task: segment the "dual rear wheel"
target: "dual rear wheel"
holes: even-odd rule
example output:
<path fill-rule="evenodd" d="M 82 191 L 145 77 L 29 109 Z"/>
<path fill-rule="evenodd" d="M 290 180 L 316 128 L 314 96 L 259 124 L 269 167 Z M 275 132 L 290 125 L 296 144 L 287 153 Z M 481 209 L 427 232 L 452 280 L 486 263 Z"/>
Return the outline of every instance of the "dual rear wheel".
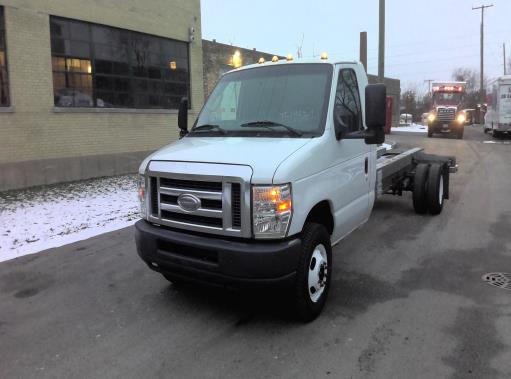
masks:
<path fill-rule="evenodd" d="M 421 163 L 417 165 L 414 178 L 413 201 L 415 212 L 419 214 L 425 214 L 428 212 L 433 215 L 437 215 L 442 212 L 445 195 L 445 175 L 443 166 L 437 163 L 427 164 Z"/>

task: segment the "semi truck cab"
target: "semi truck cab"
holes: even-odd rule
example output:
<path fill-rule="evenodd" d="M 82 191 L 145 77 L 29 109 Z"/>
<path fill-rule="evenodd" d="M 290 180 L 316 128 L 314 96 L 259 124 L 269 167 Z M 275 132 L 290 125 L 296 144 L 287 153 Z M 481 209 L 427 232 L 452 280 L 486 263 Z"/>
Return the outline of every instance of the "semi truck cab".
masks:
<path fill-rule="evenodd" d="M 432 82 L 432 109 L 428 116 L 428 137 L 431 138 L 434 134 L 441 133 L 454 133 L 459 140 L 463 138 L 465 122 L 467 117 L 463 110 L 462 104 L 463 104 L 466 82 Z"/>

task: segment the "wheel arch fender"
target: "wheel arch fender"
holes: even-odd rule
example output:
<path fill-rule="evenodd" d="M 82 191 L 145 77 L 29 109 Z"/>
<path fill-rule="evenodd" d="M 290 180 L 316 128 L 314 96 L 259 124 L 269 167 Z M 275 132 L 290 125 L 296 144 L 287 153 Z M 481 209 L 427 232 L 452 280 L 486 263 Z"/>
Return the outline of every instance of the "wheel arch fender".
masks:
<path fill-rule="evenodd" d="M 333 209 L 331 202 L 328 200 L 321 200 L 314 205 L 309 211 L 303 223 L 302 228 L 309 222 L 317 223 L 323 225 L 327 230 L 330 235 L 332 235 L 334 230 L 335 224 L 333 213 L 332 209 Z"/>

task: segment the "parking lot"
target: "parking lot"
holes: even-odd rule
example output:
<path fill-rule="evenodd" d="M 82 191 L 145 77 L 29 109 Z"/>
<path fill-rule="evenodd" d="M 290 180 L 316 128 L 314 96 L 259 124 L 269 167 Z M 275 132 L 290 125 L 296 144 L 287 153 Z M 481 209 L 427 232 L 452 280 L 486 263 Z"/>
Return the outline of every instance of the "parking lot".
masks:
<path fill-rule="evenodd" d="M 328 302 L 323 314 L 313 323 L 301 324 L 293 320 L 286 305 L 270 292 L 243 294 L 197 287 L 175 287 L 147 268 L 137 256 L 131 227 L 65 246 L 0 264 L 0 378 L 91 377 L 95 378 L 186 377 L 236 378 L 249 377 L 426 378 L 508 378 L 511 373 L 511 292 L 488 285 L 482 279 L 483 273 L 511 271 L 511 144 L 482 133 L 481 127 L 469 126 L 465 132 L 465 139 L 431 138 L 416 134 L 394 134 L 387 138 L 403 146 L 423 146 L 427 152 L 456 156 L 460 166 L 458 174 L 452 176 L 450 197 L 439 217 L 421 216 L 414 213 L 409 193 L 401 197 L 384 197 L 377 202 L 369 222 L 349 236 L 334 248 L 334 276 Z"/>

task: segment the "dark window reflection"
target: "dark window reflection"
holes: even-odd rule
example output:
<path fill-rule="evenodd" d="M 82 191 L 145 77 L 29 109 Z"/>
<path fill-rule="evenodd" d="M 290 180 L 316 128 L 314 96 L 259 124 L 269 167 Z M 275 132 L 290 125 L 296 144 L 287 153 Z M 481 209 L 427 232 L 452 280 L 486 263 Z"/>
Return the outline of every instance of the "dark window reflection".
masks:
<path fill-rule="evenodd" d="M 67 107 L 109 107 L 177 109 L 181 98 L 189 95 L 189 60 L 187 43 L 120 29 L 72 20 L 50 17 L 55 106 Z"/>
<path fill-rule="evenodd" d="M 4 12 L 4 8 L 0 5 L 0 106 L 5 107 L 10 105 L 8 84 L 7 67 L 6 40 L 5 31 Z"/>

